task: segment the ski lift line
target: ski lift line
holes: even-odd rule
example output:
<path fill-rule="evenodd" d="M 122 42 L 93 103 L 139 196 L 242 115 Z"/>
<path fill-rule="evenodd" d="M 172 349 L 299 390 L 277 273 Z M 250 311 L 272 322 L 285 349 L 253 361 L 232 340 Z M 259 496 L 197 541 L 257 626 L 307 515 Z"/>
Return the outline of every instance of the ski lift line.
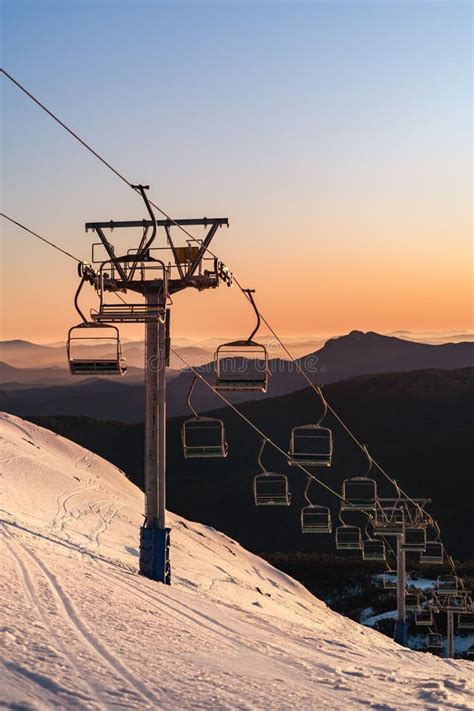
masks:
<path fill-rule="evenodd" d="M 9 73 L 4 68 L 0 67 L 0 72 L 64 129 L 103 164 L 135 192 L 139 192 L 138 186 L 133 186 L 130 181 L 109 163 L 50 110 Z M 322 396 L 321 389 L 312 382 L 271 327 L 267 320 L 259 313 L 262 320 L 266 325 L 308 383 L 318 394 L 331 412 L 359 447 L 364 448 L 361 443 Z M 155 203 L 150 200 L 150 204 L 155 208 L 174 225 L 187 235 L 192 241 L 201 242 L 196 238 Z M 1 213 L 6 218 L 76 261 L 83 264 L 83 261 L 41 237 L 27 228 Z M 377 461 L 372 460 L 378 469 L 397 490 L 413 503 L 410 497 L 401 489 L 393 478 L 389 476 Z M 234 276 L 235 282 L 247 299 L 251 300 L 249 295 Z M 211 256 L 217 257 L 207 246 L 206 250 Z M 447 558 L 454 569 L 454 564 L 451 557 Z M 326 488 L 330 490 L 323 482 L 319 482 Z M 315 475 L 309 474 L 316 480 Z M 301 470 L 306 471 L 301 465 Z M 224 397 L 217 393 L 225 401 Z M 341 499 L 340 495 L 333 491 Z M 232 403 L 227 403 L 232 407 Z"/>
<path fill-rule="evenodd" d="M 326 404 L 328 409 L 347 433 L 364 453 L 369 456 L 371 462 L 395 488 L 399 496 L 403 495 L 409 501 L 415 505 L 421 514 L 422 510 L 419 504 L 412 499 L 384 469 L 369 453 L 366 445 L 363 444 L 350 429 L 334 409 L 327 401 L 323 395 L 320 386 L 312 382 L 306 373 L 274 330 L 267 320 L 264 315 L 260 313 L 261 320 L 267 327 L 278 342 L 284 351 L 310 386 Z M 438 540 L 442 543 L 440 527 L 436 520 L 432 519 L 434 527 L 438 536 Z M 451 556 L 447 556 L 447 560 L 454 572 L 456 572 L 454 562 Z M 244 294 L 245 291 L 234 274 L 234 281 Z"/>
<path fill-rule="evenodd" d="M 256 432 L 267 442 L 271 445 L 288 460 L 290 456 L 270 438 L 266 435 L 232 403 L 197 371 L 194 367 L 190 365 L 182 355 L 170 346 L 170 349 L 184 364 L 191 371 L 228 406 Z M 301 465 L 296 465 L 309 477 L 310 477 L 324 488 L 341 500 L 344 500 L 341 495 L 314 475 Z"/>
<path fill-rule="evenodd" d="M 82 139 L 57 116 L 10 74 L 3 68 L 0 68 L 0 70 L 5 76 L 9 80 L 46 113 L 63 128 L 74 138 L 107 167 L 118 177 L 130 187 L 133 185 L 118 171 L 103 158 L 89 145 Z"/>
<path fill-rule="evenodd" d="M 85 264 L 84 260 L 79 259 L 72 254 L 68 252 L 54 243 L 48 240 L 42 236 L 36 233 L 21 223 L 9 216 L 4 213 L 0 213 L 0 216 L 11 222 L 38 239 L 52 247 L 58 251 L 69 257 L 75 261 L 80 264 Z"/>
<path fill-rule="evenodd" d="M 139 188 L 131 183 L 125 176 L 116 169 L 75 132 L 68 126 L 55 114 L 2 67 L 0 67 L 0 72 L 47 114 L 65 130 L 95 157 L 118 177 L 122 181 L 136 193 L 140 194 Z M 158 212 L 189 237 L 192 241 L 201 242 L 176 221 L 154 202 L 150 199 L 149 202 Z M 207 251 L 212 254 L 208 248 Z"/>

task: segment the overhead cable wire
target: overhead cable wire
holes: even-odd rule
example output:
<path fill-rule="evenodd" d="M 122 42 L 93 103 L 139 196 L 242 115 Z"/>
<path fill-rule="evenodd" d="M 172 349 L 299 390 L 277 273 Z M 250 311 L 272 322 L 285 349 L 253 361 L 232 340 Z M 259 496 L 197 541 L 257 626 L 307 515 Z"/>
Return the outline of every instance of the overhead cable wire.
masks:
<path fill-rule="evenodd" d="M 52 247 L 58 251 L 69 257 L 78 263 L 83 265 L 84 261 L 78 258 L 49 240 L 38 234 L 18 221 L 9 216 L 4 213 L 0 213 L 0 216 L 11 222 L 38 239 Z"/>
<path fill-rule="evenodd" d="M 135 192 L 140 193 L 139 189 L 135 186 L 119 171 L 115 168 L 63 121 L 16 79 L 3 68 L 0 66 L 0 72 L 48 115 L 64 129 L 96 158 L 111 171 L 122 181 Z M 175 220 L 153 201 L 149 200 L 150 203 L 155 209 L 175 226 L 188 236 L 191 240 L 200 242 L 193 235 Z"/>

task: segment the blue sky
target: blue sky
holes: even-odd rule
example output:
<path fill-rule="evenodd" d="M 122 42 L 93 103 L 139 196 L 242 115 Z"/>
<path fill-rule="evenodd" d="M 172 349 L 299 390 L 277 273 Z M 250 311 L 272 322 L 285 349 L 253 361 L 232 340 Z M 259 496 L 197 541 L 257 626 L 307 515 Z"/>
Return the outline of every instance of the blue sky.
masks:
<path fill-rule="evenodd" d="M 220 253 L 248 284 L 260 288 L 267 310 L 274 311 L 280 330 L 308 333 L 349 328 L 466 327 L 467 312 L 466 261 L 470 257 L 471 171 L 471 4 L 467 2 L 217 2 L 17 1 L 3 0 L 3 65 L 132 181 L 151 183 L 153 198 L 175 217 L 221 215 L 230 217 L 232 229 L 219 236 Z M 3 196 L 4 210 L 82 257 L 90 254 L 82 223 L 89 219 L 142 217 L 143 209 L 133 194 L 3 79 Z M 66 303 L 74 287 L 74 277 L 43 247 L 29 244 L 34 265 L 24 263 L 25 236 L 8 227 L 2 250 L 11 267 L 5 277 L 4 303 L 9 303 L 19 273 L 26 274 L 33 290 L 41 287 L 38 267 L 53 263 L 60 271 L 54 292 L 45 288 L 45 335 L 57 336 L 73 315 L 67 307 L 55 327 L 46 314 L 61 292 Z M 223 305 L 204 295 L 203 336 L 213 332 L 222 309 L 241 312 L 237 296 L 223 296 Z M 369 283 L 386 288 L 386 308 L 375 306 Z M 177 322 L 185 335 L 192 298 L 187 296 Z M 448 291 L 438 286 L 443 273 L 451 286 L 452 315 L 445 309 Z M 396 285 L 402 281 L 412 296 L 401 309 Z M 332 314 L 316 308 L 331 292 Z M 18 329 L 25 335 L 29 328 L 26 312 Z M 298 315 L 288 305 L 288 292 L 293 293 Z M 275 280 L 286 280 L 286 289 L 275 291 Z M 351 297 L 351 314 L 344 304 Z"/>

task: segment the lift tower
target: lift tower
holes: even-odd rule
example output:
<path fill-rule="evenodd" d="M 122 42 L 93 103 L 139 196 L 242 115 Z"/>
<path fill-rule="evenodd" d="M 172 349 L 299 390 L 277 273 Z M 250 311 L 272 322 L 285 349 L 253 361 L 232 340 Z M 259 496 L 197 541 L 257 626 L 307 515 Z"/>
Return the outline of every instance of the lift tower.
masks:
<path fill-rule="evenodd" d="M 227 218 L 177 219 L 156 220 L 146 194 L 147 186 L 133 186 L 142 195 L 150 219 L 127 221 L 87 222 L 85 228 L 96 233 L 101 241 L 93 245 L 93 262 L 101 264 L 97 270 L 83 264 L 80 270 L 81 282 L 75 297 L 75 305 L 83 320 L 77 329 L 83 339 L 88 336 L 93 340 L 99 328 L 116 328 L 118 323 L 143 323 L 145 328 L 145 518 L 140 533 L 140 548 L 139 571 L 141 575 L 170 585 L 171 575 L 169 550 L 170 530 L 166 525 L 166 367 L 169 363 L 170 341 L 170 308 L 172 295 L 187 288 L 202 290 L 217 287 L 221 281 L 230 286 L 232 282 L 231 272 L 217 258 L 208 256 L 207 250 L 218 228 L 229 223 Z M 123 373 L 125 368 L 102 359 L 72 359 L 70 349 L 72 337 L 70 332 L 68 346 L 71 371 L 76 374 L 94 373 L 113 374 Z M 125 228 L 141 228 L 142 234 L 138 247 L 118 255 L 106 232 Z M 85 317 L 78 304 L 78 298 L 84 282 L 92 283 L 99 297 L 99 309 L 91 311 L 90 320 Z M 172 235 L 172 228 L 202 226 L 208 230 L 203 240 L 187 239 L 185 246 L 177 246 Z M 166 239 L 165 245 L 152 247 L 157 235 L 158 228 L 163 228 Z M 95 259 L 95 247 L 105 248 L 106 260 Z M 130 292 L 144 298 L 132 303 L 122 295 Z M 117 359 L 121 358 L 121 348 L 118 340 Z M 112 294 L 119 299 L 111 301 Z"/>

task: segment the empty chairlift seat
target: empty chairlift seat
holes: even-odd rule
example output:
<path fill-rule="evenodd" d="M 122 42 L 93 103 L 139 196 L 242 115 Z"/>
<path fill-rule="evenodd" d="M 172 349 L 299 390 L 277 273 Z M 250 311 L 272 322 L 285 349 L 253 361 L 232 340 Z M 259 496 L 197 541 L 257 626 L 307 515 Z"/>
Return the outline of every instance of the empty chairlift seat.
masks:
<path fill-rule="evenodd" d="M 404 513 L 403 509 L 395 506 L 379 506 L 376 510 L 374 520 L 375 535 L 388 536 L 401 534 L 404 529 Z"/>
<path fill-rule="evenodd" d="M 237 341 L 219 346 L 215 354 L 216 390 L 223 391 L 248 392 L 266 392 L 267 388 L 269 371 L 267 350 L 264 346 L 253 341 Z"/>
<path fill-rule="evenodd" d="M 418 528 L 407 526 L 405 529 L 402 544 L 402 550 L 413 552 L 422 552 L 425 550 L 426 542 L 426 532 L 424 528 Z"/>
<path fill-rule="evenodd" d="M 344 500 L 341 503 L 341 510 L 350 511 L 373 511 L 376 509 L 377 495 L 377 486 L 375 480 L 364 477 L 354 477 L 343 481 L 342 494 Z"/>
<path fill-rule="evenodd" d="M 265 472 L 255 476 L 253 483 L 254 500 L 256 506 L 289 506 L 291 502 L 291 496 L 289 490 L 288 478 L 284 475 L 272 472 Z"/>
<path fill-rule="evenodd" d="M 426 541 L 425 550 L 421 552 L 420 559 L 420 563 L 438 564 L 442 564 L 444 560 L 444 548 L 442 543 L 437 541 Z"/>
<path fill-rule="evenodd" d="M 453 575 L 446 575 L 442 576 L 438 576 L 435 588 L 437 594 L 449 594 L 456 593 L 459 589 L 460 585 L 458 576 Z"/>
<path fill-rule="evenodd" d="M 458 616 L 457 620 L 457 624 L 459 629 L 466 629 L 470 630 L 474 629 L 474 609 L 473 611 L 461 613 Z"/>
<path fill-rule="evenodd" d="M 385 542 L 377 539 L 365 539 L 362 544 L 362 554 L 363 560 L 372 561 L 385 561 L 386 557 Z"/>
<path fill-rule="evenodd" d="M 374 519 L 374 535 L 379 536 L 397 536 L 403 532 L 405 519 L 403 510 L 394 506 L 381 506 L 376 509 Z"/>
<path fill-rule="evenodd" d="M 379 536 L 392 536 L 402 534 L 404 529 L 404 513 L 403 509 L 393 506 L 378 506 L 375 512 L 374 523 L 374 535 Z"/>
<path fill-rule="evenodd" d="M 429 607 L 421 608 L 415 611 L 415 624 L 419 626 L 432 626 L 434 621 L 433 613 L 432 609 L 428 606 Z"/>
<path fill-rule="evenodd" d="M 398 581 L 397 570 L 386 570 L 383 575 L 383 585 L 384 589 L 393 590 L 397 590 Z"/>
<path fill-rule="evenodd" d="M 217 419 L 206 417 L 195 417 L 188 420 L 183 423 L 181 433 L 184 457 L 187 458 L 223 458 L 227 456 L 228 452 L 228 446 L 225 440 L 225 433 L 223 421 Z"/>
<path fill-rule="evenodd" d="M 420 597 L 418 593 L 412 592 L 405 592 L 405 607 L 406 611 L 415 612 L 419 610 L 421 606 L 420 603 Z"/>
<path fill-rule="evenodd" d="M 302 533 L 321 533 L 330 534 L 332 530 L 331 514 L 329 508 L 319 505 L 311 504 L 304 507 L 301 512 L 301 527 Z"/>
<path fill-rule="evenodd" d="M 288 463 L 291 465 L 314 466 L 330 466 L 332 461 L 333 441 L 331 430 L 316 424 L 309 424 L 293 428 L 291 435 L 289 457 Z"/>
<path fill-rule="evenodd" d="M 425 642 L 427 649 L 435 651 L 440 651 L 443 646 L 443 639 L 441 634 L 437 633 L 428 633 L 426 636 Z"/>
<path fill-rule="evenodd" d="M 470 606 L 469 602 L 469 598 L 466 592 L 462 591 L 458 591 L 457 593 L 446 595 L 442 597 L 443 609 L 452 611 L 465 612 L 469 611 Z"/>
<path fill-rule="evenodd" d="M 107 326 L 87 324 L 82 324 L 69 330 L 67 342 L 67 355 L 71 374 L 76 375 L 124 375 L 127 369 L 127 365 L 122 353 L 118 329 L 114 326 Z"/>
<path fill-rule="evenodd" d="M 361 531 L 359 527 L 346 525 L 343 525 L 336 528 L 336 548 L 339 550 L 362 550 L 362 544 Z"/>

